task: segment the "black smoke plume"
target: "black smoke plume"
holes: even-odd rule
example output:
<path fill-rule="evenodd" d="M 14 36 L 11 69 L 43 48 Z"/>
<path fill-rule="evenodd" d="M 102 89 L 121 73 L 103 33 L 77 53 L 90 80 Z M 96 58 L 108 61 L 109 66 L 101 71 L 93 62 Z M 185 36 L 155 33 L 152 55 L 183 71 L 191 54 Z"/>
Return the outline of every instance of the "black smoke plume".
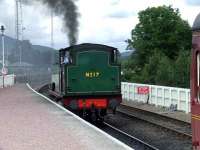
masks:
<path fill-rule="evenodd" d="M 76 0 L 31 0 L 31 3 L 35 1 L 36 2 L 41 2 L 47 5 L 55 14 L 55 15 L 62 16 L 63 16 L 64 27 L 66 32 L 67 32 L 68 37 L 69 41 L 69 44 L 72 45 L 76 44 L 77 40 L 78 32 L 78 24 L 79 26 L 78 20 L 78 16 L 79 16 L 76 4 L 75 3 Z M 30 0 L 21 0 L 26 4 L 30 4 Z"/>

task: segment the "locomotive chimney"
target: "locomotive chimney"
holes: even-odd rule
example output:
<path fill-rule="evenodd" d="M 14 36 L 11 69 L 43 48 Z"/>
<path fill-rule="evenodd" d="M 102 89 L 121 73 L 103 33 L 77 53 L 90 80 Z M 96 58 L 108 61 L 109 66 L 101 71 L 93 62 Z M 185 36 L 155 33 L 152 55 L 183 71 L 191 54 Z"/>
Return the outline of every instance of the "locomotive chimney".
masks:
<path fill-rule="evenodd" d="M 192 48 L 195 49 L 200 49 L 200 13 L 199 13 L 195 20 L 193 24 L 192 31 L 193 32 L 192 37 L 193 35 L 192 42 Z"/>

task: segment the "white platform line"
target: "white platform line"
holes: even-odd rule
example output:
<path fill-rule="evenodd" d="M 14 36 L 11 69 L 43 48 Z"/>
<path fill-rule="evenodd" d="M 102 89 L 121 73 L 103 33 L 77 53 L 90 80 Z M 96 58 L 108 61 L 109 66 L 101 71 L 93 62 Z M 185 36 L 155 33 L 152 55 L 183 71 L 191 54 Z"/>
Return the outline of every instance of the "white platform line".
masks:
<path fill-rule="evenodd" d="M 105 132 L 101 130 L 95 126 L 89 123 L 73 113 L 69 111 L 60 105 L 53 101 L 47 97 L 41 94 L 36 91 L 27 83 L 26 85 L 27 85 L 29 89 L 30 89 L 38 95 L 42 97 L 55 105 L 64 111 L 71 115 L 75 118 L 87 125 L 95 130 L 99 132 L 105 136 L 110 139 L 114 142 L 120 145 L 126 149 L 127 150 L 135 150 L 133 149 L 124 143 L 113 137 Z"/>

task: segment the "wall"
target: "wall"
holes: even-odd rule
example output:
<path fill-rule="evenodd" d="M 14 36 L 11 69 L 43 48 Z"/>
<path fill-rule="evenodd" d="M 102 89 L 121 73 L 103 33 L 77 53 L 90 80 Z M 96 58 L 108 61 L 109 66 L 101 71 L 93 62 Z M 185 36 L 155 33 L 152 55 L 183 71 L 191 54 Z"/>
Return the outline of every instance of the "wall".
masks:
<path fill-rule="evenodd" d="M 160 106 L 170 107 L 171 104 L 176 105 L 178 110 L 184 111 L 187 113 L 189 113 L 191 111 L 190 106 L 190 89 L 178 88 L 174 87 L 158 86 L 152 85 L 140 84 L 132 83 L 122 82 L 122 95 L 124 100 L 130 101 L 134 101 L 146 103 L 149 97 L 149 104 L 153 104 L 157 106 L 159 105 Z M 149 94 L 138 94 L 138 87 L 149 87 Z"/>
<path fill-rule="evenodd" d="M 15 83 L 15 76 L 13 73 L 12 75 L 8 75 L 4 76 L 4 87 L 6 87 L 13 86 Z M 3 88 L 3 76 L 0 76 L 0 88 Z"/>

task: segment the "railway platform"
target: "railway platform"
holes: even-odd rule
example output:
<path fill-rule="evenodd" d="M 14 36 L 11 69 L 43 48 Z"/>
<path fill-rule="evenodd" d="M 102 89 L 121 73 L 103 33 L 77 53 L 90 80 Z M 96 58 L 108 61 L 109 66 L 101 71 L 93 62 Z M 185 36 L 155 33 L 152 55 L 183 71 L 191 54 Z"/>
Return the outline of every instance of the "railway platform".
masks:
<path fill-rule="evenodd" d="M 31 89 L 24 84 L 18 84 L 13 87 L 2 89 L 0 89 L 0 150 L 67 150 L 123 150 L 127 150 L 131 149 L 131 148 L 112 137 L 69 112 L 63 109 L 46 98 L 42 97 L 36 93 Z"/>

